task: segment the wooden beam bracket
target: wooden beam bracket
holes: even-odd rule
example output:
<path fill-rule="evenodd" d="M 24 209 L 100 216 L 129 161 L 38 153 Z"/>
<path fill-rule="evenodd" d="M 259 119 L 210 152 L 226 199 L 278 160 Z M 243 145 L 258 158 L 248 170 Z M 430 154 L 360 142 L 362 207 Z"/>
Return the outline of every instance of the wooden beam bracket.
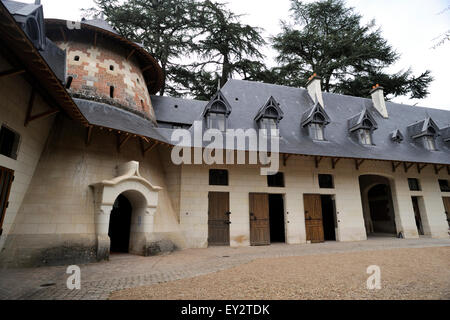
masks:
<path fill-rule="evenodd" d="M 13 69 L 11 69 L 3 71 L 0 72 L 0 78 L 8 76 L 11 76 L 25 73 L 26 71 L 25 69 L 15 68 Z"/>
<path fill-rule="evenodd" d="M 319 156 L 315 156 L 314 158 L 315 162 L 315 168 L 318 168 L 320 163 L 323 158 L 324 157 Z"/>
<path fill-rule="evenodd" d="M 291 154 L 283 154 L 283 165 L 286 166 L 287 159 L 288 160 L 291 156 Z"/>
<path fill-rule="evenodd" d="M 401 162 L 395 163 L 397 162 L 393 161 L 392 162 L 392 171 L 395 172 L 398 167 L 403 163 Z"/>
<path fill-rule="evenodd" d="M 419 162 L 417 165 L 417 170 L 420 175 L 421 171 L 429 164 L 423 164 L 422 166 Z"/>
<path fill-rule="evenodd" d="M 406 174 L 410 168 L 414 165 L 414 163 L 410 163 L 408 164 L 407 162 L 403 162 L 404 170 Z"/>
<path fill-rule="evenodd" d="M 335 168 L 337 164 L 341 159 L 342 158 L 331 158 L 332 169 L 336 169 Z"/>
<path fill-rule="evenodd" d="M 365 159 L 360 159 L 362 160 L 355 159 L 355 164 L 356 170 L 359 170 L 360 166 L 365 162 Z"/>
<path fill-rule="evenodd" d="M 440 174 L 438 173 L 445 167 L 447 166 L 445 165 L 441 165 L 441 166 L 434 164 L 434 169 L 436 174 Z"/>
<path fill-rule="evenodd" d="M 91 141 L 92 135 L 93 126 L 88 126 L 87 129 L 86 136 L 86 140 L 85 142 L 86 146 L 90 146 L 89 145 Z"/>
<path fill-rule="evenodd" d="M 121 135 L 119 134 L 117 135 L 118 139 L 117 140 L 118 143 L 117 148 L 119 153 L 122 147 L 132 136 L 131 134 L 126 133 L 124 138 L 122 139 L 121 140 Z"/>

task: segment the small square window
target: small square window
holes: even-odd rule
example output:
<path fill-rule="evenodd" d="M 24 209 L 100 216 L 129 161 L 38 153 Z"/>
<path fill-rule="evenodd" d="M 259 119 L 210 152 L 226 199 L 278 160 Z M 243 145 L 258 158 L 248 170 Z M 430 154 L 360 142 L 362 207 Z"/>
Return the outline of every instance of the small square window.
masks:
<path fill-rule="evenodd" d="M 334 187 L 333 176 L 329 174 L 319 174 L 318 177 L 319 183 L 319 187 L 322 188 L 333 189 Z"/>
<path fill-rule="evenodd" d="M 226 118 L 225 114 L 219 113 L 210 113 L 207 117 L 207 127 L 210 129 L 217 129 L 221 131 L 225 131 L 226 127 Z"/>
<path fill-rule="evenodd" d="M 324 127 L 322 124 L 318 123 L 311 123 L 309 126 L 309 133 L 310 137 L 314 140 L 318 140 L 323 141 L 324 139 Z"/>
<path fill-rule="evenodd" d="M 284 182 L 284 174 L 281 172 L 279 172 L 273 175 L 267 175 L 267 182 L 269 187 L 285 187 Z"/>
<path fill-rule="evenodd" d="M 210 170 L 209 171 L 209 185 L 216 185 L 227 186 L 228 184 L 228 170 L 212 169 Z"/>
<path fill-rule="evenodd" d="M 9 157 L 13 159 L 17 159 L 17 155 L 20 138 L 19 134 L 3 125 L 0 130 L 0 154 Z"/>
<path fill-rule="evenodd" d="M 415 178 L 408 178 L 408 183 L 410 191 L 421 191 L 420 184 L 419 185 L 419 180 Z"/>
<path fill-rule="evenodd" d="M 449 180 L 438 179 L 441 192 L 450 192 L 450 184 Z"/>

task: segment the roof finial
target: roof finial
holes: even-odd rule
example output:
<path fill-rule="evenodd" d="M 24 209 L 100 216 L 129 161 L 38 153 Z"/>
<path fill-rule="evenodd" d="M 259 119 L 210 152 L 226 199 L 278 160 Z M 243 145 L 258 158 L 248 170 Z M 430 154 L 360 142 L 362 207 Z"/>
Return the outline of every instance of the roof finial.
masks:
<path fill-rule="evenodd" d="M 218 80 L 218 84 L 217 91 L 220 91 L 221 87 L 220 86 L 220 77 Z"/>

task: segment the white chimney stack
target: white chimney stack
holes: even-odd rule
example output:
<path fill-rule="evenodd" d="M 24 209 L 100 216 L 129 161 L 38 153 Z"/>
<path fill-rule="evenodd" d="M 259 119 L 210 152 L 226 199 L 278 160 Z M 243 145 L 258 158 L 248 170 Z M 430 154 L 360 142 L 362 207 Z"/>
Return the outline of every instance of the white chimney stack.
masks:
<path fill-rule="evenodd" d="M 370 92 L 374 106 L 377 110 L 384 118 L 388 118 L 388 114 L 385 102 L 385 99 L 383 91 L 383 87 L 379 86 L 379 84 L 375 85 L 377 86 L 373 86 L 372 90 Z"/>
<path fill-rule="evenodd" d="M 321 88 L 321 79 L 315 72 L 308 80 L 307 84 L 306 85 L 308 92 L 314 102 L 315 103 L 319 102 L 323 108 L 324 106 Z"/>

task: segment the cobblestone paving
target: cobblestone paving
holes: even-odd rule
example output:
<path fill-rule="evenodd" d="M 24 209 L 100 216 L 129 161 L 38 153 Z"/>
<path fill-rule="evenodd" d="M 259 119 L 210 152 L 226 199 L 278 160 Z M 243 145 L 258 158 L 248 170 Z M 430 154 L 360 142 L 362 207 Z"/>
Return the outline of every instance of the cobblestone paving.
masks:
<path fill-rule="evenodd" d="M 270 246 L 234 248 L 226 247 L 215 247 L 204 249 L 189 249 L 177 251 L 169 255 L 146 257 L 130 255 L 111 255 L 110 261 L 80 265 L 81 271 L 81 290 L 69 290 L 66 286 L 67 277 L 66 270 L 67 266 L 32 268 L 24 269 L 6 269 L 0 271 L 0 299 L 107 299 L 111 292 L 122 289 L 154 284 L 202 275 L 223 270 L 261 258 L 270 258 L 346 252 L 378 250 L 400 248 L 417 248 L 441 246 L 450 246 L 450 239 L 435 239 L 423 238 L 416 240 L 408 240 L 392 238 L 372 238 L 367 241 L 353 242 L 329 242 L 318 244 L 288 245 L 282 244 L 275 244 Z"/>

